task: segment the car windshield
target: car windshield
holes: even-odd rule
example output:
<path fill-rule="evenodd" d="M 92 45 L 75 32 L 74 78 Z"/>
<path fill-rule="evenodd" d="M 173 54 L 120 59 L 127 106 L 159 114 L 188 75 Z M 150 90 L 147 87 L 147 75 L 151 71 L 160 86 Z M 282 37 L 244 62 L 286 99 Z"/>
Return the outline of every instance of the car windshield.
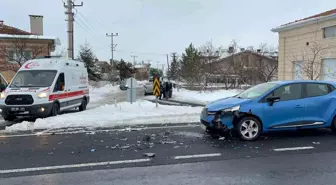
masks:
<path fill-rule="evenodd" d="M 55 76 L 57 72 L 56 70 L 31 70 L 27 71 L 19 71 L 13 80 L 10 86 L 11 88 L 28 87 L 47 87 L 51 86 L 54 80 Z"/>
<path fill-rule="evenodd" d="M 242 92 L 241 93 L 236 95 L 235 97 L 245 99 L 252 99 L 256 98 L 265 93 L 274 87 L 278 85 L 279 84 L 273 83 L 263 83 L 250 88 Z"/>

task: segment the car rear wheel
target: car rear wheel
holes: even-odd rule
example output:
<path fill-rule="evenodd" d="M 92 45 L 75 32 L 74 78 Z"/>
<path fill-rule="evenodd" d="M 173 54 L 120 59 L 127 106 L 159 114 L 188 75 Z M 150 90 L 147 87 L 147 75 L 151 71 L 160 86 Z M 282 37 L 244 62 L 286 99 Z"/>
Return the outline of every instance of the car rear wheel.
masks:
<path fill-rule="evenodd" d="M 237 125 L 237 130 L 238 134 L 242 140 L 248 141 L 252 141 L 257 139 L 260 136 L 261 132 L 261 128 L 262 128 L 261 124 L 258 119 L 257 119 L 253 117 L 246 117 L 242 119 L 241 119 Z"/>

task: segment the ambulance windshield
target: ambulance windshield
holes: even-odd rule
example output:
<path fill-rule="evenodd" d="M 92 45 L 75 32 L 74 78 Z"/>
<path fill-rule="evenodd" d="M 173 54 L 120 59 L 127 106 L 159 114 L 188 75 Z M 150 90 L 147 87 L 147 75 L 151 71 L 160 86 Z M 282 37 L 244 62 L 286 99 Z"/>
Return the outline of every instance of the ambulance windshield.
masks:
<path fill-rule="evenodd" d="M 12 81 L 10 88 L 14 88 L 33 87 L 47 87 L 51 86 L 54 80 L 55 76 L 57 72 L 56 70 L 30 70 L 28 71 L 19 71 L 15 77 Z"/>

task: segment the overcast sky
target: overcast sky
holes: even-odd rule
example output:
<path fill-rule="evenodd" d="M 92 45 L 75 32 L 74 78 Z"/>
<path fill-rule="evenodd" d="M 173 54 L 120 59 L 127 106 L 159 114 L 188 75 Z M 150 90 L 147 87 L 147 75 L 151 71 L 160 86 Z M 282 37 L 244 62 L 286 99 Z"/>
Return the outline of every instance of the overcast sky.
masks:
<path fill-rule="evenodd" d="M 116 48 L 115 59 L 123 58 L 128 61 L 132 61 L 131 55 L 137 55 L 136 61 L 150 60 L 156 65 L 158 60 L 164 65 L 166 58 L 163 54 L 174 52 L 182 53 L 185 47 L 192 41 L 198 47 L 211 39 L 215 45 L 227 46 L 232 39 L 236 39 L 241 46 L 258 45 L 263 41 L 277 47 L 278 35 L 269 30 L 279 25 L 328 10 L 336 8 L 335 0 L 247 0 L 236 0 L 232 1 L 224 0 L 83 0 L 84 6 L 77 8 L 75 28 L 75 51 L 77 55 L 80 44 L 87 42 L 91 44 L 95 53 L 100 60 L 107 60 L 111 57 L 110 46 L 110 39 L 105 33 L 118 32 L 119 36 L 115 38 Z M 57 37 L 61 40 L 63 49 L 67 47 L 67 40 L 66 31 L 67 27 L 65 11 L 62 0 L 0 0 L 0 20 L 4 20 L 4 23 L 25 30 L 30 30 L 28 14 L 44 15 L 44 35 Z M 77 5 L 82 1 L 76 0 Z"/>

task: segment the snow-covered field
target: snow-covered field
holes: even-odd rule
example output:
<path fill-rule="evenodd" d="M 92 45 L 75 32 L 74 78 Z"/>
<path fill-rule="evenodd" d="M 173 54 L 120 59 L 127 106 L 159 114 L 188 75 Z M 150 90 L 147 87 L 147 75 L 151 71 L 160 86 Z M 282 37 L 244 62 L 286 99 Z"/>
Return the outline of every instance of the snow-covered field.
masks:
<path fill-rule="evenodd" d="M 125 102 L 114 105 L 105 105 L 82 112 L 60 115 L 59 116 L 36 120 L 35 123 L 29 122 L 23 122 L 6 128 L 7 132 L 16 131 L 20 131 L 38 129 L 48 129 L 68 127 L 110 127 L 122 125 L 150 124 L 171 123 L 187 123 L 199 121 L 199 115 L 201 111 L 202 107 L 192 107 L 170 106 L 159 105 L 157 109 L 155 104 L 144 100 L 140 100 L 132 104 Z"/>
<path fill-rule="evenodd" d="M 219 99 L 224 98 L 235 95 L 242 91 L 243 90 L 218 90 L 202 92 L 198 91 L 194 91 L 183 89 L 179 89 L 178 92 L 175 88 L 174 90 L 172 100 L 187 102 L 189 102 L 201 104 L 206 104 L 212 101 Z"/>

